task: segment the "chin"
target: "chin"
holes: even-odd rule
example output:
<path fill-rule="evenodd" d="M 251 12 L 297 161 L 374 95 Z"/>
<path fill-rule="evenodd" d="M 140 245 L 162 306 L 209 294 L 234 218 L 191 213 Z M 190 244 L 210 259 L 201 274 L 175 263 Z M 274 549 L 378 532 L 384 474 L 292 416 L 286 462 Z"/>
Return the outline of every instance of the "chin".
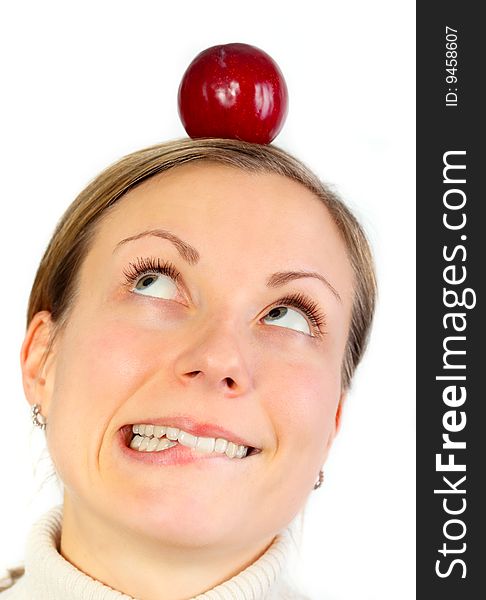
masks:
<path fill-rule="evenodd" d="M 121 529 L 127 527 L 132 531 L 165 543 L 170 539 L 172 544 L 184 547 L 200 547 L 213 545 L 230 544 L 240 540 L 243 531 L 248 530 L 248 517 L 239 505 L 237 514 L 232 502 L 228 500 L 224 501 L 214 496 L 196 497 L 196 491 L 187 489 L 184 493 L 163 495 L 145 494 L 141 497 L 126 498 L 115 508 L 113 503 L 106 507 L 113 523 L 114 514 L 118 516 Z"/>

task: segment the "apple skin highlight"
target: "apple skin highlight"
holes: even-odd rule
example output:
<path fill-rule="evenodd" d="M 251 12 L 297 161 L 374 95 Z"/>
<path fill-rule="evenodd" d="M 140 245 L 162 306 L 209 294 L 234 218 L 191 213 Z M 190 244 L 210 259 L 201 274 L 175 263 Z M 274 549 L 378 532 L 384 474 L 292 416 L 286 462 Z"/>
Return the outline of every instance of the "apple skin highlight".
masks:
<path fill-rule="evenodd" d="M 268 144 L 278 135 L 284 123 L 288 109 L 288 94 L 286 82 L 277 64 L 269 55 L 255 46 L 239 43 L 232 43 L 208 48 L 196 56 L 183 75 L 178 92 L 178 110 L 183 125 L 190 138 L 212 137 L 235 139 L 262 144 Z"/>

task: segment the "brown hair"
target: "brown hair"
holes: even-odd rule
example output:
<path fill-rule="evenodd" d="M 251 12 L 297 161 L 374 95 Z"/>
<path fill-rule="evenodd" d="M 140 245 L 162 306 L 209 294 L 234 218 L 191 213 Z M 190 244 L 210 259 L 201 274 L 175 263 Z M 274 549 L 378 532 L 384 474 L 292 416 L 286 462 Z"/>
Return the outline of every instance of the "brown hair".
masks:
<path fill-rule="evenodd" d="M 67 319 L 75 297 L 80 267 L 88 251 L 98 223 L 106 210 L 131 189 L 154 175 L 193 161 L 206 161 L 228 165 L 247 172 L 262 173 L 267 172 L 282 175 L 302 184 L 325 203 L 345 242 L 355 278 L 355 293 L 349 335 L 342 368 L 342 379 L 343 389 L 348 389 L 353 374 L 364 352 L 373 316 L 376 296 L 376 284 L 372 255 L 365 234 L 354 216 L 338 197 L 332 192 L 302 163 L 276 146 L 253 144 L 235 140 L 208 138 L 194 140 L 186 139 L 160 144 L 132 153 L 110 166 L 95 178 L 78 196 L 68 208 L 58 224 L 39 266 L 30 295 L 27 320 L 28 324 L 38 311 L 46 310 L 51 312 L 52 320 L 56 324 L 55 333 L 60 330 Z"/>

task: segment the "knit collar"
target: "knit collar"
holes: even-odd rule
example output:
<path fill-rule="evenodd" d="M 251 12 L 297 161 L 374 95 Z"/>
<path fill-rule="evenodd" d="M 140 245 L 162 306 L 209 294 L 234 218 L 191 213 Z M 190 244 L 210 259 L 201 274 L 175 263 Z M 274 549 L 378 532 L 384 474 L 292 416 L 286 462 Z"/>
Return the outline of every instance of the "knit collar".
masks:
<path fill-rule="evenodd" d="M 57 600 L 136 600 L 131 597 L 121 593 L 88 576 L 62 557 L 58 550 L 61 536 L 62 516 L 62 505 L 58 505 L 46 512 L 33 526 L 29 535 L 26 548 L 24 584 L 29 591 L 35 592 L 35 598 Z M 263 555 L 248 567 L 227 581 L 196 597 L 191 600 L 268 600 L 286 597 L 290 590 L 284 576 L 293 553 L 296 549 L 297 518 L 278 535 Z"/>

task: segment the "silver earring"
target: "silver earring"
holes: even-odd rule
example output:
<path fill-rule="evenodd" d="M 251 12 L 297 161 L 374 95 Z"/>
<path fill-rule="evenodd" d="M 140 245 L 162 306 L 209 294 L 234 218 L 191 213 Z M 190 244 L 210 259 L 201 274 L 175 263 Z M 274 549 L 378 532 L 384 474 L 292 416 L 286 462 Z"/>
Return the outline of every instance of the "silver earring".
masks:
<path fill-rule="evenodd" d="M 323 483 L 324 475 L 322 468 L 319 472 L 319 476 L 318 480 L 315 484 L 313 489 L 315 490 L 319 488 L 322 484 Z"/>
<path fill-rule="evenodd" d="M 35 425 L 40 428 L 40 429 L 45 430 L 46 426 L 46 419 L 40 412 L 41 406 L 38 404 L 34 404 L 32 407 L 31 412 L 32 420 L 34 424 Z"/>

